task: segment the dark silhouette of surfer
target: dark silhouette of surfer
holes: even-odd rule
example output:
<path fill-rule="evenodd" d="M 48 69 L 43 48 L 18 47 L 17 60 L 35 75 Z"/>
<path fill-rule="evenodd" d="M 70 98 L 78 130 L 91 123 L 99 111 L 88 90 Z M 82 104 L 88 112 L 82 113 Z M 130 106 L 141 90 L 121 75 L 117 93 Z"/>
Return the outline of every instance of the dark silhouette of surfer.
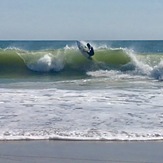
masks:
<path fill-rule="evenodd" d="M 89 50 L 88 52 L 87 52 L 90 57 L 92 57 L 94 54 L 94 50 L 92 46 L 88 43 L 87 42 L 87 46 Z"/>

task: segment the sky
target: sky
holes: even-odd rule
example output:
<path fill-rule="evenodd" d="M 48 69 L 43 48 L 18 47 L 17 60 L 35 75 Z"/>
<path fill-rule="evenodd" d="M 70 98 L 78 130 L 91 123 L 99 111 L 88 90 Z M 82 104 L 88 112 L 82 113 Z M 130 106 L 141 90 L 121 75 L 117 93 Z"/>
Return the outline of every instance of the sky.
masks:
<path fill-rule="evenodd" d="M 163 40 L 163 0 L 0 0 L 0 40 Z"/>

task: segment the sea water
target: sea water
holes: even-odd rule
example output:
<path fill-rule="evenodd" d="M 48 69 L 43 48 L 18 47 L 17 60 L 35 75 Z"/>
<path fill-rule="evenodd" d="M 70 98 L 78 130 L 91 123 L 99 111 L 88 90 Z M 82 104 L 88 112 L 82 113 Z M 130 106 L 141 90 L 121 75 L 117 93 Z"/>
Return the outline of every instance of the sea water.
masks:
<path fill-rule="evenodd" d="M 163 76 L 163 41 L 89 41 L 94 48 L 95 52 L 93 60 L 89 60 L 84 57 L 77 48 L 76 41 L 0 41 L 0 136 L 0 140 L 33 140 L 37 139 L 60 140 L 115 140 L 119 141 L 128 140 L 162 140 L 163 138 Z"/>

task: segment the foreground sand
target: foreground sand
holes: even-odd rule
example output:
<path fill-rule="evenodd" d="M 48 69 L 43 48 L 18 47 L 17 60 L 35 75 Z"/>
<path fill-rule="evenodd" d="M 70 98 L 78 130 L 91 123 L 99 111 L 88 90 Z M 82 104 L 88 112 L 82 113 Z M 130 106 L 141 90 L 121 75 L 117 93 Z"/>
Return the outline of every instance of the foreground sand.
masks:
<path fill-rule="evenodd" d="M 26 163 L 94 163 L 92 162 L 101 163 L 158 163 L 163 163 L 163 142 L 97 142 L 91 141 L 93 142 L 85 141 L 0 141 L 0 163 L 15 163 L 19 162 Z"/>

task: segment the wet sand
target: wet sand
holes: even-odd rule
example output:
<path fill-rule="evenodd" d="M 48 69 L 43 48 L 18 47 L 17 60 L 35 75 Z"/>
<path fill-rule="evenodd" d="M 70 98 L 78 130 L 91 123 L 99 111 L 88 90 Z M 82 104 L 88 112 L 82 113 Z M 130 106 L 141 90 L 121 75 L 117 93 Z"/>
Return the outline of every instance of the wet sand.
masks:
<path fill-rule="evenodd" d="M 101 163 L 163 163 L 163 142 L 154 141 L 144 142 L 112 142 L 80 141 L 0 141 L 0 163 L 15 163 L 19 162 L 26 163 L 90 163 L 94 162 Z"/>

